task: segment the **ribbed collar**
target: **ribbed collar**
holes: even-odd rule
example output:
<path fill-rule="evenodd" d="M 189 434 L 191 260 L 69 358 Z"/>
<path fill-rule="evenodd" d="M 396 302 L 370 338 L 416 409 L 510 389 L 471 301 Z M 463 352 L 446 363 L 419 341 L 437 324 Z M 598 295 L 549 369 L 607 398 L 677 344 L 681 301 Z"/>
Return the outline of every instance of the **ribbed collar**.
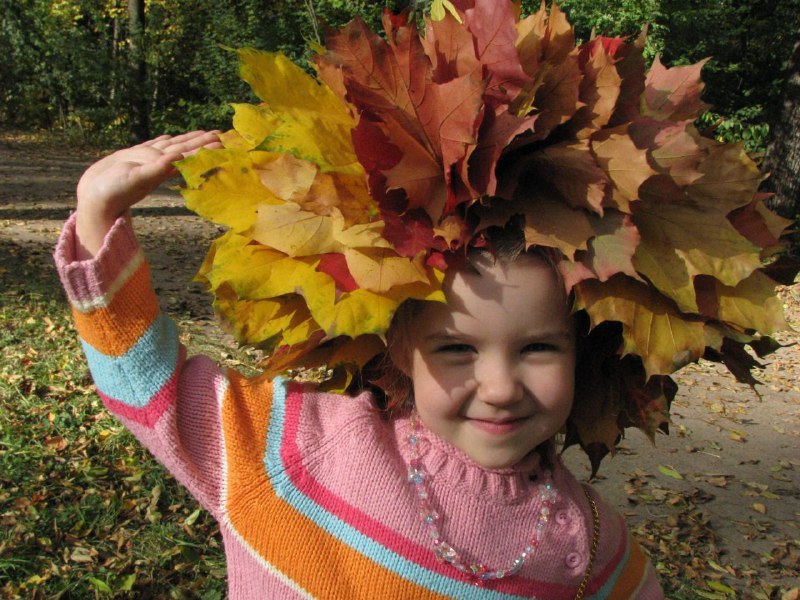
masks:
<path fill-rule="evenodd" d="M 498 469 L 487 469 L 478 464 L 463 452 L 432 432 L 420 421 L 418 434 L 420 457 L 426 470 L 430 474 L 433 486 L 448 486 L 481 499 L 510 505 L 529 501 L 537 489 L 536 485 L 544 475 L 544 470 L 539 452 L 533 451 L 515 466 Z M 407 437 L 412 428 L 409 417 L 401 417 L 394 420 L 394 435 L 404 461 L 408 464 L 409 456 Z"/>

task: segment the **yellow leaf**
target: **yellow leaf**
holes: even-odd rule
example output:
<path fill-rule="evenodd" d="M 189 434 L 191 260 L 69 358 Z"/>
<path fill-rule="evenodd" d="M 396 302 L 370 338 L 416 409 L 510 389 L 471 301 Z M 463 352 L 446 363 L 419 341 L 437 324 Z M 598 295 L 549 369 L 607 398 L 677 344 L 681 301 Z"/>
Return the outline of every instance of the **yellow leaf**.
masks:
<path fill-rule="evenodd" d="M 300 296 L 293 296 L 276 299 L 254 300 L 237 300 L 234 293 L 226 296 L 218 294 L 214 307 L 220 314 L 224 322 L 233 329 L 233 333 L 237 340 L 250 344 L 257 345 L 280 335 L 286 330 L 299 325 L 310 318 L 306 304 Z"/>
<path fill-rule="evenodd" d="M 697 169 L 703 176 L 685 189 L 687 195 L 701 207 L 709 212 L 713 211 L 723 216 L 735 209 L 750 203 L 763 178 L 759 168 L 747 154 L 741 142 L 733 144 L 714 144 L 709 151 L 707 158 L 700 163 Z"/>
<path fill-rule="evenodd" d="M 269 135 L 280 125 L 280 120 L 268 109 L 264 105 L 241 104 L 231 104 L 234 110 L 233 123 L 234 128 L 238 132 L 242 139 L 246 141 L 249 149 L 253 149 L 259 146 L 265 139 Z"/>
<path fill-rule="evenodd" d="M 204 174 L 205 181 L 194 188 L 189 188 L 182 191 L 188 208 L 204 218 L 229 227 L 238 232 L 244 231 L 253 225 L 256 219 L 256 210 L 259 205 L 280 203 L 279 199 L 262 185 L 248 154 L 243 152 L 220 151 L 233 153 L 230 160 L 216 166 Z"/>
<path fill-rule="evenodd" d="M 667 466 L 663 465 L 659 465 L 658 469 L 662 474 L 671 478 L 679 480 L 683 480 L 684 478 L 679 472 L 672 467 Z"/>
<path fill-rule="evenodd" d="M 758 502 L 754 503 L 753 502 L 752 508 L 757 512 L 761 514 L 766 514 L 767 510 L 766 506 L 762 503 Z"/>
<path fill-rule="evenodd" d="M 705 346 L 704 323 L 683 319 L 672 303 L 644 284 L 623 275 L 616 275 L 606 282 L 586 279 L 575 287 L 576 292 L 577 308 L 585 308 L 590 318 L 593 327 L 604 321 L 617 321 L 623 324 L 624 354 L 634 353 L 644 357 L 644 364 L 648 377 L 657 374 L 669 374 L 702 356 Z"/>
<path fill-rule="evenodd" d="M 387 248 L 363 248 L 357 249 L 347 248 L 344 253 L 349 271 L 360 288 L 380 293 L 386 292 L 396 286 L 416 282 L 427 282 L 428 278 L 420 257 L 416 260 L 398 256 L 395 251 Z"/>
<path fill-rule="evenodd" d="M 289 154 L 278 154 L 273 161 L 266 161 L 259 165 L 257 172 L 262 183 L 266 187 L 277 197 L 284 201 L 297 203 L 307 195 L 319 170 L 317 166 L 310 162 L 296 158 Z"/>
<path fill-rule="evenodd" d="M 299 205 L 291 203 L 276 205 L 263 205 L 258 208 L 256 223 L 244 234 L 265 245 L 279 250 L 290 256 L 307 256 L 335 252 L 342 252 L 349 247 L 372 247 L 376 246 L 389 247 L 389 243 L 379 235 L 383 228 L 383 223 L 379 221 L 373 223 L 357 225 L 345 229 L 345 223 L 340 211 L 333 209 L 331 216 L 321 215 L 302 210 Z"/>
<path fill-rule="evenodd" d="M 323 83 L 318 82 L 282 54 L 262 52 L 250 49 L 240 49 L 239 53 L 242 78 L 247 81 L 279 123 L 259 147 L 263 149 L 276 152 L 286 152 L 319 165 L 324 171 L 331 170 L 355 173 L 362 171 L 362 167 L 357 163 L 350 134 L 355 125 L 354 119 L 340 99 Z"/>
<path fill-rule="evenodd" d="M 639 199 L 639 188 L 647 179 L 656 174 L 648 162 L 646 150 L 637 148 L 627 131 L 627 125 L 611 129 L 604 129 L 596 133 L 592 138 L 591 147 L 597 158 L 598 163 L 608 174 L 614 185 L 614 196 L 621 196 L 616 201 L 623 211 L 630 201 Z"/>
<path fill-rule="evenodd" d="M 726 285 L 736 285 L 760 266 L 759 249 L 740 234 L 724 216 L 711 214 L 691 205 L 645 205 L 633 215 L 633 220 L 642 233 L 643 241 L 640 247 L 649 251 L 655 256 L 663 255 L 661 268 L 642 272 L 649 277 L 653 275 L 660 290 L 685 306 L 690 306 L 685 276 L 710 275 Z M 675 255 L 685 264 L 685 273 L 675 266 Z M 642 262 L 641 267 L 646 268 L 654 263 Z"/>
<path fill-rule="evenodd" d="M 189 188 L 196 188 L 202 185 L 216 170 L 219 166 L 229 162 L 242 160 L 247 156 L 244 152 L 238 149 L 216 149 L 212 150 L 203 148 L 196 153 L 191 155 L 176 163 L 176 167 L 185 181 Z"/>
<path fill-rule="evenodd" d="M 342 294 L 335 304 L 329 303 L 315 316 L 320 325 L 329 337 L 343 335 L 355 338 L 360 335 L 367 333 L 383 335 L 388 328 L 394 313 L 399 305 L 397 301 L 386 296 L 362 289 L 359 289 Z"/>
<path fill-rule="evenodd" d="M 718 306 L 718 319 L 741 329 L 751 328 L 766 336 L 779 331 L 785 331 L 788 327 L 783 314 L 783 307 L 780 299 L 774 293 L 775 283 L 760 271 L 755 271 L 747 278 L 734 287 L 717 284 Z"/>

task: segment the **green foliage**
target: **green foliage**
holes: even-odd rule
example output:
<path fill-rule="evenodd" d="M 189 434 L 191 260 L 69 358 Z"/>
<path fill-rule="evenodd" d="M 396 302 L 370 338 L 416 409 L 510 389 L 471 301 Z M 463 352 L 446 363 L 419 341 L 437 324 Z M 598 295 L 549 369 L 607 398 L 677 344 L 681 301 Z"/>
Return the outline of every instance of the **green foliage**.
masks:
<path fill-rule="evenodd" d="M 430 9 L 431 0 L 276 0 L 266 3 L 260 0 L 147 0 L 146 8 L 147 93 L 152 131 L 173 133 L 194 128 L 229 127 L 229 102 L 251 100 L 248 88 L 239 80 L 237 56 L 225 48 L 249 46 L 265 50 L 280 50 L 302 63 L 310 57 L 309 42 L 324 34 L 325 24 L 338 27 L 358 13 L 375 28 L 385 6 L 395 11 L 408 7 L 414 16 Z M 709 84 L 705 99 L 715 107 L 703 124 L 721 121 L 716 133 L 728 141 L 742 135 L 749 149 L 763 151 L 767 125 L 777 121 L 787 59 L 800 27 L 800 0 L 721 0 L 712 3 L 693 0 L 562 0 L 561 7 L 567 12 L 579 38 L 586 40 L 593 34 L 636 36 L 647 23 L 649 31 L 645 54 L 649 59 L 660 53 L 666 65 L 689 64 L 712 55 L 703 75 Z M 83 140 L 124 139 L 129 123 L 127 62 L 129 29 L 126 0 L 0 0 L 0 115 L 0 122 L 22 128 L 54 128 L 73 131 Z M 523 0 L 524 12 L 539 9 L 539 0 Z"/>
<path fill-rule="evenodd" d="M 596 35 L 637 37 L 644 27 L 648 26 L 648 35 L 645 47 L 645 58 L 650 59 L 664 50 L 666 29 L 662 24 L 662 0 L 625 0 L 621 1 L 607 0 L 565 0 L 558 4 L 569 16 L 571 22 L 575 27 L 577 38 L 583 40 L 589 40 L 593 31 Z"/>

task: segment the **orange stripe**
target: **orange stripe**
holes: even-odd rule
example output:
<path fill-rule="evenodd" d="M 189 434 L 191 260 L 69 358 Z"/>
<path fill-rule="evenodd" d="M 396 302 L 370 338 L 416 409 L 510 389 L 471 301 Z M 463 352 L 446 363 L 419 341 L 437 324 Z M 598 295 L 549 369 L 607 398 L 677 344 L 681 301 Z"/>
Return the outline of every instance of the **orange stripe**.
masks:
<path fill-rule="evenodd" d="M 155 319 L 159 310 L 157 299 L 150 286 L 150 275 L 147 263 L 143 263 L 115 295 L 108 307 L 94 310 L 88 313 L 82 313 L 74 308 L 72 312 L 78 332 L 82 339 L 103 354 L 114 357 L 123 355 L 138 341 Z"/>
<path fill-rule="evenodd" d="M 338 597 L 369 600 L 376 598 L 412 598 L 442 600 L 446 597 L 416 585 L 373 562 L 365 556 L 339 541 L 277 496 L 266 474 L 263 462 L 272 388 L 266 383 L 243 381 L 239 374 L 231 371 L 229 389 L 222 408 L 222 415 L 228 473 L 227 511 L 232 525 L 256 552 L 290 579 L 316 597 L 330 597 L 335 591 Z"/>
<path fill-rule="evenodd" d="M 628 559 L 623 572 L 617 580 L 608 597 L 611 600 L 630 600 L 639 589 L 645 577 L 648 564 L 648 559 L 644 554 L 640 546 L 634 537 L 628 532 L 628 541 L 630 548 Z"/>

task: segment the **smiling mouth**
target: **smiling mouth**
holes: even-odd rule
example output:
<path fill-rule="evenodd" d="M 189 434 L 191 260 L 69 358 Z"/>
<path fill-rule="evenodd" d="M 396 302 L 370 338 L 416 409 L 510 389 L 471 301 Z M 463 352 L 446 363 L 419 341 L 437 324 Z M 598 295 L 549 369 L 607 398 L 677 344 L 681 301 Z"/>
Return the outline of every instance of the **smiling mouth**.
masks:
<path fill-rule="evenodd" d="M 469 419 L 469 422 L 475 427 L 484 432 L 497 435 L 510 433 L 521 427 L 527 421 L 527 417 L 520 417 L 520 418 L 501 420 L 497 421 L 478 419 Z"/>

